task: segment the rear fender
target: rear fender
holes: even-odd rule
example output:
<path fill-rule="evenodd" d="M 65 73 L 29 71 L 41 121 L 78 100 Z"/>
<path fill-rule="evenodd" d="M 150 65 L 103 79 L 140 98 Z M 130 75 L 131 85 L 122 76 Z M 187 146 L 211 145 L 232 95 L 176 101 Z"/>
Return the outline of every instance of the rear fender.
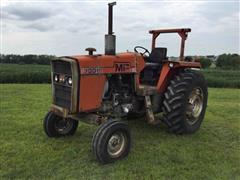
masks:
<path fill-rule="evenodd" d="M 192 62 L 178 61 L 168 61 L 163 64 L 163 66 L 160 75 L 157 85 L 157 90 L 160 94 L 161 93 L 165 92 L 166 89 L 169 81 L 173 78 L 172 77 L 178 73 L 179 73 L 180 70 L 187 68 L 201 68 L 201 67 L 200 63 L 196 62 Z"/>

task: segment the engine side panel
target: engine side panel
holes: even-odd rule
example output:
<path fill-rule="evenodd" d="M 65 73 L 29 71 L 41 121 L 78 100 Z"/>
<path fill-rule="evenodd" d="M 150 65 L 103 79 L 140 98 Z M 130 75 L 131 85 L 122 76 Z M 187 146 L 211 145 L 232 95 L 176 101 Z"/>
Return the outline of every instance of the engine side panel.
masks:
<path fill-rule="evenodd" d="M 82 56 L 75 56 L 73 57 L 78 63 L 80 73 L 79 92 L 79 112 L 87 112 L 95 110 L 101 107 L 102 100 L 104 89 L 105 84 L 107 79 L 106 76 L 113 74 L 135 74 L 137 80 L 135 86 L 139 84 L 138 80 L 138 76 L 139 72 L 143 69 L 144 65 L 144 60 L 140 56 L 135 53 L 122 53 L 115 56 L 104 55 Z"/>
<path fill-rule="evenodd" d="M 90 111 L 96 109 L 98 109 L 101 105 L 102 98 L 103 94 L 106 77 L 105 75 L 92 75 L 88 76 L 82 75 L 80 78 L 80 90 L 79 107 L 79 111 L 82 112 Z"/>

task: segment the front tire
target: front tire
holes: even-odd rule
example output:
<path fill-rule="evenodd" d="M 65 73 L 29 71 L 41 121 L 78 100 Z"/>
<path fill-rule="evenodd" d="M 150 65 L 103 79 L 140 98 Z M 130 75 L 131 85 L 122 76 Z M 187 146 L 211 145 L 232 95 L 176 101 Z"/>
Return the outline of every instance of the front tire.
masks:
<path fill-rule="evenodd" d="M 50 112 L 47 113 L 44 119 L 43 126 L 44 126 L 44 130 L 47 135 L 47 136 L 51 137 L 55 137 L 68 136 L 72 135 L 76 132 L 78 125 L 78 121 L 74 120 L 69 118 L 65 119 L 57 115 L 50 111 Z"/>
<path fill-rule="evenodd" d="M 92 149 L 98 161 L 103 164 L 110 163 L 123 158 L 127 156 L 130 150 L 131 144 L 131 137 L 129 129 L 127 124 L 121 121 L 109 120 L 100 126 L 95 133 L 93 137 L 92 144 Z"/>
<path fill-rule="evenodd" d="M 204 117 L 206 109 L 208 96 L 207 85 L 203 75 L 199 72 L 191 70 L 186 70 L 178 75 L 176 75 L 174 79 L 170 81 L 170 85 L 168 86 L 167 90 L 164 95 L 163 108 L 163 121 L 168 127 L 170 131 L 176 134 L 187 134 L 196 132 L 200 127 Z"/>

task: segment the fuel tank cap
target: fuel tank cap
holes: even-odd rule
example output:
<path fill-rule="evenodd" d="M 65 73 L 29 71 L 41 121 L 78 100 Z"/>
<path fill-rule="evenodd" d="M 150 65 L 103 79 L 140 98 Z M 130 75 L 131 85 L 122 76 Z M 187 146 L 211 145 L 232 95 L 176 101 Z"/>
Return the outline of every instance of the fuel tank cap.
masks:
<path fill-rule="evenodd" d="M 86 52 L 87 50 L 89 55 L 93 55 L 93 51 L 94 52 L 97 50 L 95 48 L 89 47 L 85 49 Z"/>

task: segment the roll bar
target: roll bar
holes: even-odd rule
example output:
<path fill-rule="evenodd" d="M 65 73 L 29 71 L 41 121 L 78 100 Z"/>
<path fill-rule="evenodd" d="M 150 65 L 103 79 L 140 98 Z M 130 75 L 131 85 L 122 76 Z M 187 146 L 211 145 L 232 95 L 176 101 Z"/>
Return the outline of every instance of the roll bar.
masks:
<path fill-rule="evenodd" d="M 191 32 L 191 29 L 189 28 L 181 28 L 177 29 L 162 29 L 154 30 L 150 30 L 149 33 L 152 34 L 152 49 L 154 49 L 156 44 L 156 38 L 162 33 L 178 33 L 181 38 L 180 57 L 179 55 L 180 62 L 181 61 L 185 60 L 184 59 L 184 55 L 185 41 L 187 38 L 188 32 Z"/>

